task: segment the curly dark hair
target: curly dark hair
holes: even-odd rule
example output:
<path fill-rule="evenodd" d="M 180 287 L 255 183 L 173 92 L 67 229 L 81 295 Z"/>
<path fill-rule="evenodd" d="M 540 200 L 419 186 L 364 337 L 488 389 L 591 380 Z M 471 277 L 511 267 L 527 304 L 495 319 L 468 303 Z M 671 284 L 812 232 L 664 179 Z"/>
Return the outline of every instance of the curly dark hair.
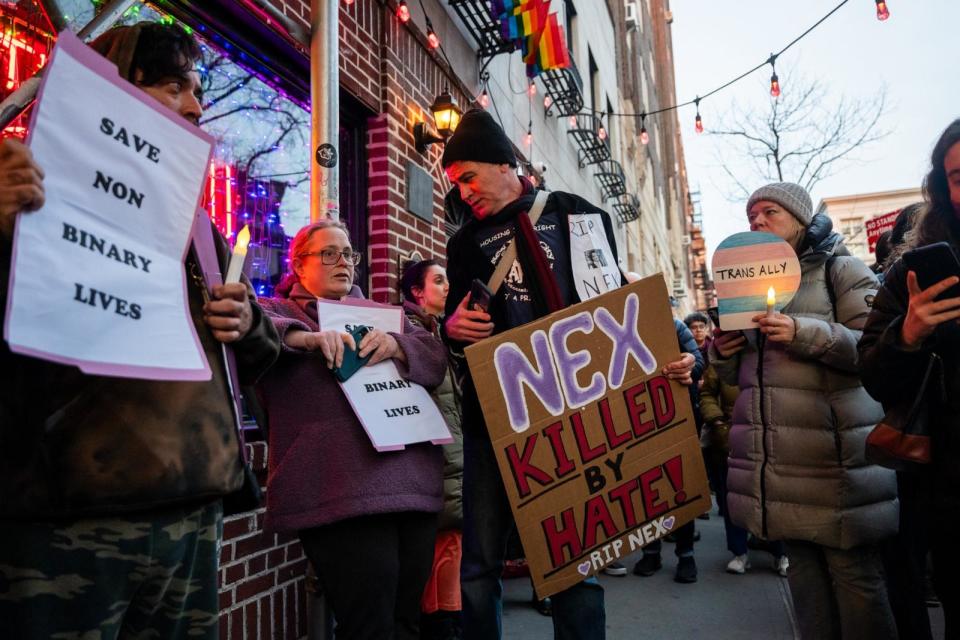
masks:
<path fill-rule="evenodd" d="M 431 266 L 435 266 L 439 264 L 437 260 L 431 259 L 418 261 L 407 261 L 403 266 L 403 271 L 400 283 L 402 292 L 405 300 L 416 304 L 417 301 L 413 293 L 414 288 L 424 288 L 427 272 Z"/>
<path fill-rule="evenodd" d="M 168 77 L 182 77 L 194 70 L 195 64 L 201 57 L 201 50 L 195 38 L 177 24 L 165 24 L 157 22 L 142 22 L 135 25 L 115 27 L 106 32 L 91 43 L 91 47 L 114 62 L 119 64 L 128 38 L 135 34 L 136 41 L 126 78 L 134 83 L 137 69 L 143 74 L 139 84 L 146 86 L 151 86 Z"/>
<path fill-rule="evenodd" d="M 955 211 L 951 201 L 948 181 L 945 166 L 945 158 L 950 149 L 960 142 L 960 119 L 956 119 L 944 130 L 934 147 L 931 156 L 931 169 L 924 179 L 923 190 L 929 208 L 919 224 L 917 246 L 922 246 L 929 243 L 950 238 L 960 241 L 960 223 L 957 218 L 960 212 Z"/>
<path fill-rule="evenodd" d="M 932 209 L 938 212 L 954 215 L 953 206 L 950 199 L 949 184 L 944 164 L 947 153 L 955 144 L 960 143 L 960 119 L 956 119 L 944 130 L 933 149 L 931 156 L 931 169 L 924 180 L 924 194 Z"/>
<path fill-rule="evenodd" d="M 709 327 L 710 321 L 708 316 L 701 312 L 697 311 L 689 314 L 684 318 L 684 323 L 688 328 L 694 322 L 700 322 Z"/>

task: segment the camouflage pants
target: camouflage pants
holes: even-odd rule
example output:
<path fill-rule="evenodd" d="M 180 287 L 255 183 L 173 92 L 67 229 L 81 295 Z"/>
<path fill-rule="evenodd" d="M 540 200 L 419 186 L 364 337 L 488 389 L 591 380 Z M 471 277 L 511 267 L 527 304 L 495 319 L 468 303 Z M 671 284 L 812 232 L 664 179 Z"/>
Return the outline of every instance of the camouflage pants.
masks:
<path fill-rule="evenodd" d="M 6 639 L 48 639 L 79 640 L 217 638 L 218 598 L 217 566 L 222 528 L 222 507 L 220 501 L 197 508 L 170 509 L 131 517 L 89 518 L 66 523 L 0 523 L 0 636 Z"/>

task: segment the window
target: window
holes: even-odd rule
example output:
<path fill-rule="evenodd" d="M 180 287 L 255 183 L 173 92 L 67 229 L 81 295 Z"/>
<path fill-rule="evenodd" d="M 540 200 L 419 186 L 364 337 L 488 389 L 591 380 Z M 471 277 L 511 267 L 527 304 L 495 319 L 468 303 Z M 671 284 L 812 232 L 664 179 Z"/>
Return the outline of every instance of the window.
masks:
<path fill-rule="evenodd" d="M 588 46 L 588 65 L 590 88 L 591 92 L 590 101 L 591 108 L 594 114 L 599 114 L 602 110 L 602 106 L 600 94 L 601 92 L 599 70 L 591 51 Z"/>
<path fill-rule="evenodd" d="M 571 59 L 575 61 L 575 54 L 574 56 L 576 38 L 577 24 L 577 12 L 572 0 L 565 0 L 564 4 L 565 12 L 565 21 L 567 46 Z"/>
<path fill-rule="evenodd" d="M 216 35 L 215 25 L 193 25 L 203 53 L 199 67 L 204 91 L 204 113 L 200 126 L 215 138 L 216 144 L 202 203 L 221 232 L 232 243 L 242 226 L 250 225 L 251 239 L 248 273 L 260 295 L 269 295 L 288 267 L 287 250 L 290 238 L 309 221 L 310 137 L 309 95 L 290 95 L 278 76 L 267 77 L 260 65 Z M 37 1 L 22 0 L 14 5 L 0 4 L 0 25 L 5 35 L 0 40 L 0 64 L 7 74 L 7 89 L 0 85 L 0 99 L 6 96 L 41 67 L 54 43 L 53 31 Z M 341 144 L 347 143 L 349 158 L 341 149 L 341 210 L 357 250 L 366 253 L 366 185 L 358 190 L 353 182 L 366 176 L 364 117 L 350 119 L 342 118 Z M 87 0 L 58 0 L 52 3 L 60 10 L 70 30 L 78 31 L 93 18 L 95 4 Z M 119 22 L 128 25 L 143 20 L 174 20 L 150 4 L 136 4 L 123 15 Z M 5 130 L 5 135 L 26 135 L 27 113 Z M 367 282 L 365 266 L 357 271 L 363 289 Z M 351 104 L 346 110 L 353 115 L 365 112 Z"/>

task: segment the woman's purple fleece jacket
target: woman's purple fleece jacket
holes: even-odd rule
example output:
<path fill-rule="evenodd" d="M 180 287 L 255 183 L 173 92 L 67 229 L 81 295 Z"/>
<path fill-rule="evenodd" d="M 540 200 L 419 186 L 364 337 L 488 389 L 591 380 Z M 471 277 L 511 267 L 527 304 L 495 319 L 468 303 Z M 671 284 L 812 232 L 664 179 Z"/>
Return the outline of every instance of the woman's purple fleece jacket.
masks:
<path fill-rule="evenodd" d="M 402 451 L 377 453 L 320 352 L 297 351 L 284 346 L 278 361 L 260 381 L 259 390 L 269 421 L 269 469 L 265 526 L 271 531 L 286 532 L 320 526 L 358 516 L 403 511 L 438 512 L 442 507 L 442 452 L 439 446 L 428 444 L 409 445 Z M 404 319 L 404 334 L 392 334 L 407 355 L 407 364 L 395 361 L 403 377 L 430 389 L 442 382 L 446 366 L 446 350 L 431 334 Z M 281 338 L 291 329 L 317 331 L 315 304 L 306 311 L 294 299 L 259 299 L 260 306 L 273 322 Z"/>

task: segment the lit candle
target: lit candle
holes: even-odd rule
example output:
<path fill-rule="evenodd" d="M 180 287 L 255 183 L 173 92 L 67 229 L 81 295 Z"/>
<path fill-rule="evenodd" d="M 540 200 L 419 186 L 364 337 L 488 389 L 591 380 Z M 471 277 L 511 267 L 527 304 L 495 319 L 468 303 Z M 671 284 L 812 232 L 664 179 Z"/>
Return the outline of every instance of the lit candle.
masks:
<path fill-rule="evenodd" d="M 766 313 L 768 317 L 773 315 L 776 302 L 776 296 L 774 288 L 772 286 L 768 289 L 767 296 L 767 309 Z"/>
<path fill-rule="evenodd" d="M 226 284 L 239 282 L 245 260 L 250 237 L 249 228 L 247 224 L 237 235 L 235 246 L 228 266 L 227 275 L 224 282 Z"/>

